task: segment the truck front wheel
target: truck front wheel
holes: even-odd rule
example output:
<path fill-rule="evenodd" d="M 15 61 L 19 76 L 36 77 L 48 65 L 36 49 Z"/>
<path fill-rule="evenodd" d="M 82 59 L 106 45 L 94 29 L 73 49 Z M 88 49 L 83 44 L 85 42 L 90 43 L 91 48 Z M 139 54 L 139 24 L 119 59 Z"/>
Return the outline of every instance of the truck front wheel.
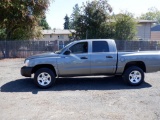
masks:
<path fill-rule="evenodd" d="M 142 69 L 136 66 L 131 66 L 133 67 L 128 67 L 130 68 L 126 69 L 123 75 L 123 78 L 126 83 L 130 85 L 135 86 L 140 85 L 144 80 L 144 73 Z"/>
<path fill-rule="evenodd" d="M 55 75 L 51 69 L 46 68 L 42 68 L 38 70 L 35 72 L 34 78 L 34 82 L 38 87 L 43 88 L 48 88 L 53 85 L 53 84 L 55 81 L 56 80 Z"/>

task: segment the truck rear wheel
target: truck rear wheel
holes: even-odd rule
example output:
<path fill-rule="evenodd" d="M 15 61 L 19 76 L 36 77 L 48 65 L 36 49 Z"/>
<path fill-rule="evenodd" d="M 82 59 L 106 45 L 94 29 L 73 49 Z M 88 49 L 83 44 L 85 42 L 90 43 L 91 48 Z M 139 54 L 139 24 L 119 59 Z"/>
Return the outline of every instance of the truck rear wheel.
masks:
<path fill-rule="evenodd" d="M 130 68 L 126 69 L 123 75 L 123 78 L 126 83 L 130 85 L 135 86 L 139 85 L 144 82 L 144 71 L 140 68 L 136 66 L 131 66 L 133 67 L 128 67 Z"/>
<path fill-rule="evenodd" d="M 55 75 L 51 69 L 46 68 L 42 68 L 40 69 L 35 72 L 34 81 L 34 82 L 38 87 L 43 88 L 48 88 L 52 86 L 55 81 L 56 80 Z"/>

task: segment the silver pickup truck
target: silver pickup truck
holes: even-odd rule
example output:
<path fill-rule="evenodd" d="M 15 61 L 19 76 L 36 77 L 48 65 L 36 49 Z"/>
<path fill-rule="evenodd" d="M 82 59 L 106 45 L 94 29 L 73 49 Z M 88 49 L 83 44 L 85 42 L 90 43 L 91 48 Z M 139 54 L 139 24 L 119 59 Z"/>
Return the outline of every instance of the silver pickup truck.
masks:
<path fill-rule="evenodd" d="M 52 53 L 48 53 L 32 56 L 25 59 L 24 65 L 21 69 L 21 75 L 27 77 L 31 77 L 32 74 L 34 74 L 34 81 L 36 85 L 42 88 L 47 88 L 51 86 L 55 82 L 56 78 L 61 77 L 85 76 L 92 75 L 121 75 L 126 83 L 133 86 L 141 84 L 144 80 L 144 72 L 148 73 L 149 72 L 155 72 L 160 70 L 160 52 L 158 51 L 146 52 L 148 51 L 126 52 L 117 52 L 115 41 L 110 39 L 96 39 L 92 40 L 83 40 L 75 41 L 69 44 L 59 51 Z"/>

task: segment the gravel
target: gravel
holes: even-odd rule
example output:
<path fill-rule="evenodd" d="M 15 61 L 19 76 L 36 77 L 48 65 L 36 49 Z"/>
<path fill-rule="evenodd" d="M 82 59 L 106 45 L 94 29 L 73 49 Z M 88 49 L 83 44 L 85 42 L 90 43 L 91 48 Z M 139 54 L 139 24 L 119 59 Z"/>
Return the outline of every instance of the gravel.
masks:
<path fill-rule="evenodd" d="M 65 78 L 58 78 L 54 86 L 48 89 L 40 89 L 35 86 L 32 79 L 23 77 L 20 74 L 20 69 L 23 65 L 24 59 L 5 59 L 0 61 L 0 112 L 0 120 L 32 120 L 36 119 L 43 120 L 145 120 L 159 120 L 160 118 L 160 72 L 150 73 L 146 74 L 145 83 L 137 87 L 127 86 L 121 78 L 115 77 L 100 76 L 98 77 L 93 76 L 89 77 Z"/>

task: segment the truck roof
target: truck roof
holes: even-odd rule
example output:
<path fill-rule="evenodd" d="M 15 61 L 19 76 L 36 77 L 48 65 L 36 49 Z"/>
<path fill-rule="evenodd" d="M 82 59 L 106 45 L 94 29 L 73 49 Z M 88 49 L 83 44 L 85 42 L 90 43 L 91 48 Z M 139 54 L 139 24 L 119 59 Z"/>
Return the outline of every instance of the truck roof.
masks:
<path fill-rule="evenodd" d="M 79 40 L 75 40 L 74 42 L 85 41 L 115 41 L 112 39 L 83 39 Z"/>

